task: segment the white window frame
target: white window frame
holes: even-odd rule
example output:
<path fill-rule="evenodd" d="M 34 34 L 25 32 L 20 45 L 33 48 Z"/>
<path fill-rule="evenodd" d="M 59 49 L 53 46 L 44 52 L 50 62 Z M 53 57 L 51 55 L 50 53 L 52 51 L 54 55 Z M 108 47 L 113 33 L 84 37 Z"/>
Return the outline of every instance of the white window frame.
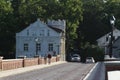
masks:
<path fill-rule="evenodd" d="M 29 50 L 29 46 L 28 43 L 24 43 L 24 51 L 28 51 Z"/>
<path fill-rule="evenodd" d="M 48 46 L 48 51 L 53 51 L 53 43 L 49 43 Z"/>
<path fill-rule="evenodd" d="M 41 51 L 41 44 L 40 43 L 36 43 L 36 47 L 37 51 Z"/>

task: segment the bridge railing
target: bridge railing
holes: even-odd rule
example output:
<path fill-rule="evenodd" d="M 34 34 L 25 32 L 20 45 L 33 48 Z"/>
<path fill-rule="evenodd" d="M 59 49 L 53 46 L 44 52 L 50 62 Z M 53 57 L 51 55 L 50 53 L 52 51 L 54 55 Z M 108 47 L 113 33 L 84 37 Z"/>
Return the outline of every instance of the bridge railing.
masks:
<path fill-rule="evenodd" d="M 106 75 L 105 71 L 105 67 L 104 62 L 100 62 L 96 63 L 96 64 L 86 76 L 83 80 L 105 80 L 105 73 Z"/>
<path fill-rule="evenodd" d="M 3 70 L 7 70 L 19 68 L 24 67 L 38 65 L 50 63 L 48 62 L 48 58 L 46 61 L 44 58 L 37 57 L 33 58 L 24 58 L 26 57 L 19 59 L 3 59 L 3 57 L 0 57 L 0 71 Z M 60 61 L 60 56 L 56 56 L 51 58 L 51 63 L 55 62 Z"/>

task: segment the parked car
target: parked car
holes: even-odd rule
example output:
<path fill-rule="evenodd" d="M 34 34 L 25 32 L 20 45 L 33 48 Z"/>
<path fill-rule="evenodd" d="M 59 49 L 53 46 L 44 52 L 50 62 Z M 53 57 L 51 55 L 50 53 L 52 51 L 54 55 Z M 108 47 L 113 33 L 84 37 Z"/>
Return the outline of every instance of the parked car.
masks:
<path fill-rule="evenodd" d="M 95 61 L 93 57 L 87 57 L 86 59 L 86 63 L 94 63 Z"/>
<path fill-rule="evenodd" d="M 77 54 L 73 54 L 71 57 L 71 61 L 74 61 L 79 62 L 80 60 L 80 56 Z"/>

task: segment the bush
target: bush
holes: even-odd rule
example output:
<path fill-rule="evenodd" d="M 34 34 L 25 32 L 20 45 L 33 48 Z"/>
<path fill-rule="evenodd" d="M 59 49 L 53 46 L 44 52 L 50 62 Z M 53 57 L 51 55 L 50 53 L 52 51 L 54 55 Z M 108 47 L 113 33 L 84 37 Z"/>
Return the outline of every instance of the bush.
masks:
<path fill-rule="evenodd" d="M 96 62 L 99 61 L 104 61 L 104 53 L 103 49 L 102 49 L 98 47 L 97 46 L 94 50 L 94 53 L 92 54 Z"/>
<path fill-rule="evenodd" d="M 100 48 L 96 46 L 92 47 L 94 46 L 90 46 L 84 49 L 84 53 L 83 53 L 85 58 L 88 57 L 93 57 L 95 60 L 95 62 L 102 61 L 104 61 L 104 53 L 103 49 Z"/>

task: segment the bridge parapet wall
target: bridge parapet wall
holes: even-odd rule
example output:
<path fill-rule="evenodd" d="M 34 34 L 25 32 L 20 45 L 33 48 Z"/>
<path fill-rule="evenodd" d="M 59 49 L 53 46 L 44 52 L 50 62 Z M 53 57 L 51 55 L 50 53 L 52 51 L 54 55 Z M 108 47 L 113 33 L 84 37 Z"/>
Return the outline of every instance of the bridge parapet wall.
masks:
<path fill-rule="evenodd" d="M 19 68 L 23 67 L 23 63 L 22 65 L 23 61 L 22 59 L 8 59 L 6 60 L 2 60 L 2 65 L 1 63 L 2 67 L 2 70 L 7 70 Z"/>
<path fill-rule="evenodd" d="M 120 63 L 119 59 L 118 59 L 111 61 L 111 60 L 104 62 L 106 67 L 106 79 L 104 80 L 108 80 L 108 71 L 111 71 L 120 70 Z"/>
<path fill-rule="evenodd" d="M 104 62 L 100 62 L 96 63 L 96 64 L 86 76 L 83 80 L 105 80 L 105 73 L 106 75 L 105 71 L 105 67 Z"/>
<path fill-rule="evenodd" d="M 115 61 L 115 62 L 112 63 L 106 63 L 105 65 L 106 65 L 106 71 L 114 71 L 114 70 L 120 70 L 120 62 L 119 63 Z M 115 62 L 116 62 L 116 63 Z"/>
<path fill-rule="evenodd" d="M 0 70 L 2 70 L 2 61 L 3 57 L 0 56 Z"/>
<path fill-rule="evenodd" d="M 47 64 L 48 63 L 48 59 L 44 60 L 46 59 L 38 57 L 32 58 L 21 57 L 20 59 L 3 59 L 1 56 L 0 58 L 0 71 L 3 70 L 7 70 L 19 68 L 30 66 L 39 65 L 43 64 Z M 51 58 L 51 63 L 54 62 L 60 61 L 60 57 L 58 56 L 54 57 Z"/>

